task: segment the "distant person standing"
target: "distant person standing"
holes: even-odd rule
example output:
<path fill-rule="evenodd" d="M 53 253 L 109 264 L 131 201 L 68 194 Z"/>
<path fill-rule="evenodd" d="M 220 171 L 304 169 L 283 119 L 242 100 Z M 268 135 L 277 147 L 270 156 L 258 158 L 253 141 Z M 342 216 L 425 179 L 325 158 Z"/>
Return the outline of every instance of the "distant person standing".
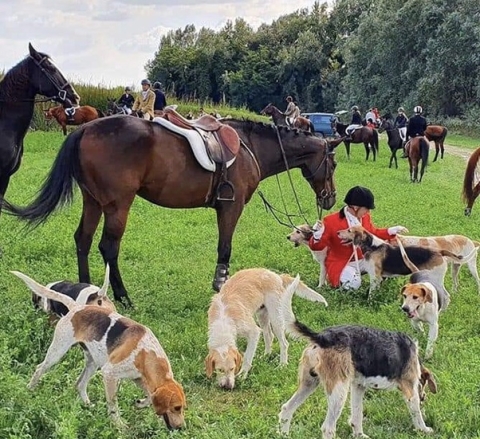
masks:
<path fill-rule="evenodd" d="M 165 93 L 161 90 L 162 86 L 162 85 L 159 81 L 155 82 L 153 86 L 153 90 L 156 96 L 154 106 L 154 115 L 161 115 L 162 112 L 167 105 L 166 100 Z"/>
<path fill-rule="evenodd" d="M 141 117 L 149 120 L 153 119 L 154 115 L 154 105 L 156 96 L 151 88 L 151 83 L 147 78 L 141 81 L 142 90 L 135 100 L 132 110 L 139 112 Z"/>

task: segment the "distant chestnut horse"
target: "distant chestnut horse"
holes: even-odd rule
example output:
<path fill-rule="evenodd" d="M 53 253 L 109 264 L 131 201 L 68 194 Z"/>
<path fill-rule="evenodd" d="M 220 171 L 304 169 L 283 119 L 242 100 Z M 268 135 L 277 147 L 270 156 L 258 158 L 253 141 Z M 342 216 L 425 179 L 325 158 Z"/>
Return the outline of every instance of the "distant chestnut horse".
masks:
<path fill-rule="evenodd" d="M 436 153 L 433 162 L 437 160 L 439 152 L 441 150 L 441 159 L 445 158 L 444 157 L 444 141 L 446 137 L 448 131 L 446 127 L 438 125 L 429 125 L 424 133 L 426 138 L 430 141 L 434 141 L 436 150 Z"/>
<path fill-rule="evenodd" d="M 64 141 L 50 172 L 36 199 L 26 208 L 16 207 L 3 200 L 6 211 L 33 224 L 43 223 L 60 206 L 72 199 L 75 179 L 81 189 L 83 197 L 83 212 L 75 236 L 80 281 L 90 283 L 88 257 L 93 237 L 103 213 L 104 225 L 99 247 L 104 260 L 110 267 L 110 279 L 115 299 L 131 304 L 118 267 L 119 250 L 129 211 L 136 195 L 160 206 L 175 208 L 213 207 L 216 211 L 219 234 L 217 263 L 213 287 L 217 292 L 228 276 L 232 237 L 241 213 L 262 180 L 291 168 L 299 168 L 315 193 L 318 205 L 327 210 L 333 207 L 336 197 L 333 175 L 336 166 L 333 147 L 329 147 L 326 141 L 307 132 L 247 121 L 227 120 L 223 123 L 234 128 L 241 139 L 241 146 L 235 161 L 228 169 L 228 177 L 234 187 L 235 201 L 212 200 L 209 194 L 215 193 L 212 173 L 202 168 L 196 160 L 187 140 L 156 123 L 133 117 L 112 116 L 94 121 L 71 133 Z"/>
<path fill-rule="evenodd" d="M 261 112 L 261 114 L 271 116 L 274 124 L 277 126 L 289 126 L 286 121 L 286 117 L 284 113 L 272 104 L 270 102 Z M 313 133 L 315 132 L 313 123 L 308 119 L 302 116 L 297 116 L 294 121 L 292 128 L 296 128 L 301 129 Z"/>
<path fill-rule="evenodd" d="M 75 108 L 75 112 L 73 118 L 73 122 L 68 119 L 63 106 L 57 106 L 49 109 L 44 112 L 45 118 L 48 120 L 55 119 L 61 125 L 62 129 L 64 135 L 67 135 L 66 125 L 80 125 L 105 116 L 101 111 L 91 106 L 80 106 Z"/>
<path fill-rule="evenodd" d="M 464 212 L 466 216 L 470 216 L 474 202 L 480 193 L 480 173 L 477 168 L 480 157 L 480 147 L 473 152 L 468 160 L 464 178 L 463 189 L 463 197 L 467 205 Z"/>
<path fill-rule="evenodd" d="M 346 140 L 346 129 L 349 125 L 340 123 L 336 118 L 332 118 L 331 123 L 332 129 L 338 133 L 343 139 L 345 146 L 346 146 L 347 158 L 350 159 L 350 143 L 363 143 L 366 151 L 366 160 L 368 160 L 370 151 L 371 149 L 373 156 L 373 161 L 376 161 L 376 156 L 378 153 L 379 142 L 378 137 L 378 132 L 372 128 L 364 126 L 355 130 L 351 136 L 352 141 Z"/>
<path fill-rule="evenodd" d="M 424 174 L 424 172 L 428 162 L 429 148 L 429 144 L 427 140 L 422 136 L 412 138 L 409 142 L 408 151 L 408 159 L 410 167 L 410 178 L 412 183 L 416 182 L 420 183 Z M 420 179 L 418 179 L 418 169 L 420 161 L 422 162 L 420 173 Z"/>

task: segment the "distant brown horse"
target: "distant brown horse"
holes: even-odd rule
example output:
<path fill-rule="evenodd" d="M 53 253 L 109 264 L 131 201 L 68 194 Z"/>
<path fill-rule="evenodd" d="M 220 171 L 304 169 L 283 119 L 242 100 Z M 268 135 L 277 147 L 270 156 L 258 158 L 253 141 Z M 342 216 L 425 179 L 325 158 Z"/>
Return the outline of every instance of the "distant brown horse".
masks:
<path fill-rule="evenodd" d="M 445 158 L 444 157 L 444 141 L 446 137 L 448 131 L 446 127 L 438 125 L 429 125 L 425 131 L 425 137 L 430 141 L 434 141 L 436 150 L 436 153 L 433 162 L 437 160 L 439 152 L 441 150 L 441 159 Z"/>
<path fill-rule="evenodd" d="M 3 200 L 6 211 L 33 224 L 41 224 L 60 206 L 73 197 L 74 179 L 79 184 L 83 197 L 83 212 L 75 237 L 80 281 L 90 283 L 88 257 L 93 237 L 103 213 L 104 225 L 99 247 L 104 260 L 110 267 L 110 277 L 115 299 L 130 302 L 119 271 L 118 260 L 120 244 L 126 225 L 129 211 L 136 195 L 158 205 L 171 208 L 213 207 L 216 211 L 219 234 L 217 263 L 213 287 L 217 292 L 228 276 L 232 237 L 241 213 L 262 180 L 291 168 L 299 168 L 315 193 L 318 205 L 327 210 L 333 207 L 336 197 L 333 175 L 336 166 L 333 148 L 328 147 L 327 142 L 307 132 L 247 121 L 228 120 L 223 123 L 234 128 L 241 140 L 241 146 L 235 161 L 228 170 L 228 176 L 235 189 L 235 201 L 222 201 L 210 196 L 215 190 L 213 174 L 199 165 L 187 140 L 156 123 L 133 117 L 113 116 L 94 121 L 71 133 L 64 141 L 50 172 L 36 199 L 26 208 L 15 207 Z"/>
<path fill-rule="evenodd" d="M 341 124 L 336 118 L 332 118 L 331 123 L 333 131 L 338 133 L 345 140 L 343 140 L 346 147 L 347 157 L 350 160 L 350 143 L 363 143 L 366 151 L 366 160 L 369 159 L 370 150 L 372 151 L 373 157 L 373 161 L 376 161 L 376 156 L 378 153 L 379 142 L 378 137 L 378 132 L 374 129 L 364 126 L 355 130 L 351 136 L 351 140 L 347 140 L 346 133 L 347 124 Z"/>
<path fill-rule="evenodd" d="M 463 189 L 463 195 L 464 201 L 468 204 L 464 212 L 466 216 L 470 216 L 474 202 L 480 193 L 480 170 L 477 169 L 478 163 L 480 159 L 480 147 L 473 152 L 468 160 L 464 178 Z"/>
<path fill-rule="evenodd" d="M 429 144 L 427 140 L 422 136 L 417 136 L 410 140 L 406 147 L 408 150 L 408 159 L 410 167 L 410 178 L 412 183 L 416 182 L 420 183 L 424 174 L 424 172 L 428 162 L 429 148 Z M 420 161 L 422 162 L 420 173 L 420 179 L 418 179 L 418 169 Z"/>
<path fill-rule="evenodd" d="M 270 102 L 261 112 L 261 114 L 266 115 L 272 117 L 273 123 L 277 126 L 289 126 L 287 123 L 285 114 L 272 104 Z M 313 133 L 315 132 L 313 123 L 308 119 L 302 116 L 297 116 L 294 121 L 292 128 L 296 128 Z"/>
<path fill-rule="evenodd" d="M 80 106 L 75 108 L 75 112 L 72 120 L 68 119 L 63 106 L 56 106 L 44 111 L 44 115 L 47 120 L 55 119 L 61 126 L 64 135 L 67 135 L 67 131 L 66 129 L 67 125 L 81 125 L 101 117 L 105 116 L 101 111 L 91 106 Z"/>

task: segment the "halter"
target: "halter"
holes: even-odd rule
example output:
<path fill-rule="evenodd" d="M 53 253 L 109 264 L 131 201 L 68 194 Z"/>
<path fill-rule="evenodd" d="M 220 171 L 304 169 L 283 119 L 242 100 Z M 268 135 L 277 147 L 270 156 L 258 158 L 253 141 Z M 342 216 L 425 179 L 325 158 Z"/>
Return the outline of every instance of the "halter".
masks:
<path fill-rule="evenodd" d="M 57 95 L 45 99 L 48 100 L 60 99 L 62 102 L 66 100 L 67 91 L 66 93 L 65 89 L 68 85 L 71 87 L 70 83 L 66 80 L 62 85 L 57 81 L 55 77 L 46 70 L 42 65 L 48 58 L 47 56 L 43 56 L 39 62 L 31 55 L 28 57 L 31 58 L 35 64 L 40 70 L 43 73 L 56 89 L 58 93 Z M 40 100 L 35 102 L 41 102 L 46 100 Z M 41 94 L 41 90 L 40 91 Z"/>
<path fill-rule="evenodd" d="M 293 227 L 294 229 L 298 229 L 292 222 L 291 217 L 301 216 L 306 223 L 310 225 L 310 223 L 304 214 L 299 201 L 298 196 L 293 183 L 288 163 L 278 127 L 274 124 L 273 126 L 276 132 L 278 141 L 291 187 L 293 193 L 300 213 L 300 215 L 294 215 L 288 214 L 285 201 L 283 197 L 279 180 L 278 175 L 276 175 L 279 188 L 281 195 L 282 201 L 285 211 L 282 212 L 272 206 L 266 199 L 261 191 L 258 192 L 265 205 L 266 209 L 268 209 L 279 223 L 288 227 Z M 325 155 L 319 165 L 313 173 L 305 178 L 307 181 L 312 180 L 319 171 L 324 167 L 325 169 L 325 178 L 328 178 L 327 172 L 328 170 L 328 157 L 336 153 L 333 151 L 326 151 Z M 323 212 L 323 200 L 335 195 L 336 191 L 329 192 L 324 188 L 318 196 L 317 194 L 317 210 L 318 218 L 321 219 Z M 288 218 L 289 224 L 282 222 L 278 217 L 275 212 L 278 212 L 284 215 Z"/>

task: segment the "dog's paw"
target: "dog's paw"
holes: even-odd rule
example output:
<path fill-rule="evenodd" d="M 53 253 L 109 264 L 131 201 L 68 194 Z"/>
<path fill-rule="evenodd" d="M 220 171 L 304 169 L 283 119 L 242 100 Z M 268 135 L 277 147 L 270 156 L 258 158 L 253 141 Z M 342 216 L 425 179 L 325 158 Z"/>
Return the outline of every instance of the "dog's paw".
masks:
<path fill-rule="evenodd" d="M 425 429 L 422 429 L 423 432 L 427 434 L 433 434 L 434 432 L 433 428 L 429 427 L 425 427 Z"/>

